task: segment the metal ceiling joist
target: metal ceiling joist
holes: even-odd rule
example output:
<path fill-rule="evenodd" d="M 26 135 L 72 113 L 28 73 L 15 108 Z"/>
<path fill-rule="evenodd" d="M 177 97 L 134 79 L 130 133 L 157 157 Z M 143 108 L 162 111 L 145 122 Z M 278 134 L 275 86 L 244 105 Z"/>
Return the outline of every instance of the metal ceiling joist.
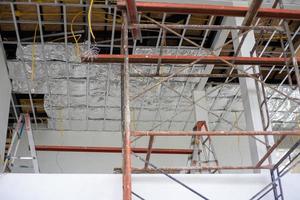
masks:
<path fill-rule="evenodd" d="M 137 11 L 150 12 L 164 12 L 168 13 L 187 14 L 194 14 L 213 15 L 226 16 L 245 17 L 249 7 L 235 6 L 210 5 L 202 4 L 186 4 L 170 3 L 148 2 L 136 2 Z M 300 20 L 300 10 L 284 9 L 264 8 L 260 8 L 257 13 L 257 17 L 267 18 L 271 18 L 290 19 Z M 118 8 L 125 9 L 126 5 L 124 1 L 118 1 Z"/>
<path fill-rule="evenodd" d="M 271 57 L 273 58 L 267 57 L 243 57 L 221 56 L 184 56 L 162 55 L 164 56 L 156 55 L 139 55 L 135 54 L 133 55 L 129 55 L 129 63 L 139 63 L 156 64 L 160 59 L 162 64 L 189 64 L 194 61 L 200 59 L 196 64 L 219 64 L 224 65 L 223 59 L 228 62 L 233 62 L 237 65 L 259 65 L 263 66 L 274 65 L 285 65 L 285 59 L 283 58 Z M 123 63 L 125 56 L 121 54 L 99 54 L 91 59 L 87 57 L 82 57 L 82 62 L 106 63 Z M 298 63 L 300 60 L 298 57 Z"/>

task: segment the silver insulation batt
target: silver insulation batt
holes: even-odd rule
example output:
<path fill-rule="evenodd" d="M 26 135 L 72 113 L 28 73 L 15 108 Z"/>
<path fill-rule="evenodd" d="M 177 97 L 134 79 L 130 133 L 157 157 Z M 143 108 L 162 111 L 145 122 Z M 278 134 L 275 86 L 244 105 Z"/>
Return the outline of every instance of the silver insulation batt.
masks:
<path fill-rule="evenodd" d="M 80 58 L 76 54 L 75 46 L 70 44 L 66 50 L 64 44 L 50 44 L 44 45 L 44 56 L 41 45 L 35 45 L 36 52 L 34 56 L 35 68 L 34 80 L 31 80 L 32 70 L 32 44 L 22 47 L 23 53 L 17 48 L 17 60 L 8 61 L 9 72 L 14 92 L 21 93 L 28 93 L 27 77 L 29 81 L 29 87 L 32 93 L 45 94 L 44 107 L 49 119 L 48 127 L 53 129 L 92 130 L 120 131 L 120 64 L 112 64 L 80 63 Z M 191 130 L 195 122 L 192 103 L 186 97 L 190 97 L 200 78 L 176 78 L 171 79 L 164 84 L 146 93 L 131 103 L 132 129 L 148 130 L 156 126 L 160 121 L 169 120 L 157 129 L 164 130 Z M 245 121 L 243 113 L 243 108 L 239 85 L 227 84 L 220 90 L 210 86 L 206 87 L 208 107 L 211 112 L 209 116 L 210 129 L 221 130 L 231 130 L 231 125 L 218 117 L 219 116 L 241 128 L 245 129 Z M 300 108 L 294 102 L 290 101 L 283 96 L 267 88 L 268 106 L 272 125 L 274 130 L 295 128 L 299 126 L 300 114 Z M 132 97 L 138 95 L 146 88 L 156 83 L 159 79 L 139 77 L 130 79 L 130 93 Z M 164 49 L 163 55 L 205 55 L 197 49 L 184 47 L 180 49 L 168 47 Z M 130 73 L 156 73 L 156 65 L 141 64 L 131 64 Z M 135 54 L 159 54 L 159 50 L 154 48 L 136 48 Z M 161 73 L 174 73 L 181 65 L 161 65 Z M 294 97 L 300 97 L 298 90 L 293 90 L 288 86 L 280 86 L 279 90 Z M 201 73 L 205 66 L 197 65 L 192 68 L 187 69 L 180 73 Z M 86 45 L 80 45 L 80 52 L 87 52 Z M 23 57 L 25 62 L 20 62 Z M 180 97 L 179 92 L 185 97 Z"/>
<path fill-rule="evenodd" d="M 45 47 L 45 60 L 43 60 L 42 49 L 41 45 L 36 45 L 35 64 L 35 78 L 31 81 L 32 69 L 32 45 L 22 47 L 26 73 L 32 93 L 46 94 L 44 104 L 45 110 L 49 117 L 49 127 L 57 129 L 94 130 L 105 129 L 114 131 L 120 129 L 120 64 L 112 64 L 80 63 L 74 45 L 68 45 L 67 51 L 62 44 L 47 44 Z M 191 117 L 192 103 L 184 99 L 180 99 L 178 94 L 164 87 L 158 87 L 148 92 L 135 101 L 131 103 L 132 107 L 133 118 L 139 118 L 139 128 L 145 129 L 150 128 L 159 120 L 165 120 L 173 116 L 175 112 L 180 113 L 173 120 L 177 123 L 172 123 L 171 128 L 177 129 L 179 123 L 181 128 L 193 126 L 193 117 Z M 17 53 L 18 60 L 14 61 L 9 61 L 8 65 L 13 86 L 13 91 L 21 93 L 28 93 L 28 88 L 22 62 L 20 61 L 22 53 L 18 48 Z M 190 96 L 192 90 L 198 82 L 200 78 L 190 78 L 188 83 L 186 83 L 187 78 L 174 78 L 167 83 L 167 86 L 181 92 L 186 96 Z M 155 84 L 158 80 L 140 77 L 130 79 L 130 88 L 131 96 L 135 96 L 151 85 Z M 196 49 L 186 48 L 179 49 L 175 48 L 166 48 L 163 53 L 166 55 L 201 55 L 200 51 Z M 131 66 L 131 73 L 156 73 L 156 66 L 152 65 L 139 65 Z M 161 73 L 172 73 L 176 71 L 180 65 L 161 65 Z M 135 54 L 156 53 L 153 48 L 143 49 L 137 48 Z M 192 72 L 200 72 L 204 69 L 202 65 L 193 67 Z M 191 69 L 187 69 L 180 73 L 191 73 Z M 84 52 L 84 47 L 80 46 L 81 52 Z"/>

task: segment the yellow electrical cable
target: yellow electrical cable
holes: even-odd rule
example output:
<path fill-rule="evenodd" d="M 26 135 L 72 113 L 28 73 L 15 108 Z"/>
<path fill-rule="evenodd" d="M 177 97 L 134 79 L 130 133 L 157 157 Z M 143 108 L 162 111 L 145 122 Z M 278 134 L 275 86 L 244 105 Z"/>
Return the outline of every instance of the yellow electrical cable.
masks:
<path fill-rule="evenodd" d="M 73 30 L 74 23 L 77 18 L 78 17 L 82 14 L 84 14 L 84 11 L 82 11 L 77 13 L 76 13 L 72 19 L 71 22 L 71 29 L 72 37 L 73 37 L 76 44 L 76 48 L 78 49 L 77 51 L 77 55 L 80 55 L 80 51 L 78 43 L 79 39 L 77 38 L 76 37 L 76 36 L 80 36 L 79 34 L 77 35 L 74 34 L 74 28 Z M 106 14 L 113 15 L 106 12 L 95 12 L 93 13 L 94 15 L 101 14 Z M 52 40 L 52 42 L 55 41 L 65 38 L 63 37 L 59 38 L 58 38 L 54 40 Z M 107 18 L 103 18 L 108 21 L 112 21 L 114 20 Z M 121 18 L 120 14 L 115 16 Z M 94 35 L 92 31 L 91 30 L 92 35 Z M 90 24 L 89 27 L 90 29 Z"/>
<path fill-rule="evenodd" d="M 36 50 L 35 48 L 36 38 L 38 26 L 38 24 L 36 24 L 34 35 L 33 41 L 32 52 L 32 63 L 31 68 L 32 70 L 31 77 L 32 82 L 35 78 L 36 65 L 35 60 L 35 50 Z"/>
<path fill-rule="evenodd" d="M 94 0 L 91 0 L 90 2 L 88 14 L 88 24 L 91 35 L 94 40 L 95 40 L 95 36 L 94 36 L 91 24 L 91 16 L 92 8 Z"/>
<path fill-rule="evenodd" d="M 78 57 L 80 54 L 80 49 L 78 43 L 79 39 L 77 38 L 76 38 L 74 33 L 73 30 L 73 24 L 76 19 L 79 15 L 85 13 L 83 11 L 76 13 L 74 17 L 72 18 L 71 29 L 72 35 L 75 41 L 76 45 L 76 53 Z M 92 7 L 95 1 L 96 2 L 100 2 L 102 1 L 97 1 L 91 0 L 88 13 L 88 24 L 91 35 L 95 42 L 95 37 L 93 32 L 91 23 Z M 47 16 L 58 16 L 61 14 L 55 13 L 43 13 L 40 15 Z M 112 15 L 111 13 L 105 12 L 94 12 L 93 15 L 103 14 L 107 14 Z M 16 16 L 21 16 L 25 13 L 23 13 L 20 11 L 16 11 Z M 36 13 L 26 13 L 26 15 L 26 16 L 31 15 L 36 15 Z M 113 19 L 105 18 L 104 19 L 108 21 L 113 21 Z M 3 12 L 2 14 L 1 12 L 1 16 L 8 14 L 11 14 Z M 115 16 L 121 19 L 121 15 L 117 15 Z M 116 23 L 120 23 L 119 19 L 116 19 Z M 53 42 L 61 39 L 59 38 L 56 39 L 51 42 Z M 34 64 L 35 66 L 34 61 L 32 66 L 35 67 Z M 35 76 L 32 76 L 32 80 L 34 77 Z M 77 35 L 80 36 L 79 38 L 81 37 L 81 35 Z M 33 51 L 35 51 L 34 48 Z M 72 13 L 67 13 L 70 14 Z"/>
<path fill-rule="evenodd" d="M 74 22 L 77 18 L 77 17 L 83 13 L 83 11 L 78 13 L 72 18 L 71 25 L 71 32 L 75 42 L 76 48 L 75 46 L 76 50 L 75 51 L 77 56 L 80 57 L 80 53 L 81 54 L 78 42 L 80 38 L 78 39 L 76 38 L 74 33 L 73 26 Z"/>
<path fill-rule="evenodd" d="M 71 32 L 75 42 L 76 48 L 76 54 L 79 58 L 81 53 L 80 50 L 80 48 L 78 42 L 80 38 L 81 37 L 77 38 L 76 37 L 75 33 L 74 35 L 74 31 L 73 27 L 74 23 L 77 18 L 78 17 L 83 14 L 84 14 L 84 11 L 80 11 L 82 12 L 78 12 L 72 19 L 71 24 Z M 96 13 L 92 13 L 95 14 L 107 14 L 107 12 L 94 12 Z M 107 18 L 103 18 L 109 21 L 112 21 L 112 19 Z M 119 17 L 120 17 L 122 16 L 116 15 Z M 111 13 L 110 15 L 112 15 Z"/>

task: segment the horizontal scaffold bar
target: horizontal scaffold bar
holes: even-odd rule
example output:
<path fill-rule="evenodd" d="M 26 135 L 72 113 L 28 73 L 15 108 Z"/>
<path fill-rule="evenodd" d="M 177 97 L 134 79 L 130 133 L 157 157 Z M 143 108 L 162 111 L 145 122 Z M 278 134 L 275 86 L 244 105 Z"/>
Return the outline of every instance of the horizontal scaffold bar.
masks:
<path fill-rule="evenodd" d="M 272 169 L 273 166 L 271 165 L 265 165 L 263 166 L 258 167 L 254 166 L 205 166 L 189 167 L 185 167 L 167 168 L 158 168 L 161 170 L 167 172 L 179 173 L 182 171 L 192 171 L 197 170 L 201 171 L 216 170 L 242 170 L 261 169 Z M 150 173 L 157 172 L 157 170 L 149 168 L 148 169 L 140 168 L 142 169 L 137 168 L 133 168 L 133 173 Z"/>
<path fill-rule="evenodd" d="M 164 12 L 168 13 L 187 14 L 196 14 L 209 15 L 224 16 L 245 17 L 249 7 L 243 6 L 230 6 L 218 5 L 196 4 L 184 4 L 174 3 L 152 2 L 141 2 L 137 1 L 136 4 L 137 10 L 141 12 Z M 265 8 L 260 8 L 257 13 L 257 17 L 265 18 L 269 18 L 288 19 L 300 20 L 300 10 L 292 9 L 287 9 Z M 118 8 L 125 9 L 126 7 L 125 1 L 118 1 Z"/>
<path fill-rule="evenodd" d="M 196 136 L 194 135 L 201 136 L 249 136 L 270 135 L 277 135 L 296 136 L 300 136 L 300 130 L 292 130 L 290 131 L 204 131 L 154 131 L 131 131 L 131 135 L 134 136 Z"/>
<path fill-rule="evenodd" d="M 100 147 L 80 146 L 57 146 L 41 145 L 37 145 L 36 147 L 35 145 L 36 151 L 51 151 L 70 152 L 89 152 L 108 153 L 122 153 L 122 148 L 120 147 Z M 177 149 L 157 148 L 153 148 L 151 152 L 151 153 L 156 154 L 190 154 L 194 151 L 191 149 Z M 131 148 L 131 150 L 135 153 L 147 153 L 149 149 L 145 148 Z"/>
<path fill-rule="evenodd" d="M 164 56 L 156 55 L 138 55 L 134 54 L 129 56 L 129 63 L 143 63 L 154 64 L 159 62 L 163 64 L 189 64 L 196 60 L 199 60 L 196 64 L 225 64 L 223 60 L 229 62 L 233 62 L 237 65 L 260 65 L 264 66 L 279 65 L 285 65 L 285 58 L 273 57 L 272 58 L 268 57 L 244 57 L 222 56 L 185 56 L 163 55 Z M 81 57 L 82 62 L 106 63 L 123 63 L 125 56 L 121 54 L 101 54 L 91 57 L 85 56 Z M 298 58 L 298 62 L 300 62 L 300 58 Z"/>

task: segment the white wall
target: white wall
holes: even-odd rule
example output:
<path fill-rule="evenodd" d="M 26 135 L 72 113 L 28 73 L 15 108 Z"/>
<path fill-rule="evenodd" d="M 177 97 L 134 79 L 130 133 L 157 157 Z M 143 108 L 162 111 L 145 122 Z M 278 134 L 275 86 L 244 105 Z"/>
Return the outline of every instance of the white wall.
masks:
<path fill-rule="evenodd" d="M 1 93 L 0 102 L 0 157 L 1 155 L 0 160 L 2 161 L 4 157 L 6 138 L 8 121 L 9 111 L 11 92 L 11 86 L 7 71 L 6 58 L 4 50 L 2 45 L 0 42 L 0 95 Z M 1 161 L 0 163 L 0 167 L 1 167 L 2 163 Z M 1 43 L 1 38 L 0 41 Z"/>
<path fill-rule="evenodd" d="M 55 200 L 59 199 L 68 200 L 81 200 L 85 199 L 92 200 L 118 200 L 122 199 L 122 180 L 121 175 L 93 174 L 5 174 L 0 177 L 0 189 L 1 199 L 10 200 Z M 248 199 L 269 183 L 269 178 L 263 175 L 256 174 L 230 175 L 203 175 L 195 174 L 193 175 L 173 175 L 178 179 L 210 199 L 215 200 L 244 200 Z M 133 191 L 148 200 L 158 200 L 162 199 L 183 200 L 181 199 L 195 200 L 200 198 L 186 189 L 162 175 L 141 175 L 133 175 Z M 298 200 L 298 193 L 300 186 L 298 182 L 300 178 L 300 175 L 287 175 L 284 179 L 283 183 L 285 199 L 290 200 Z M 263 200 L 269 200 L 273 199 L 272 193 Z"/>
<path fill-rule="evenodd" d="M 113 168 L 122 166 L 122 159 L 121 154 L 109 153 L 90 153 L 68 152 L 44 152 L 38 151 L 37 154 L 41 173 L 113 173 Z M 106 147 L 110 146 L 115 147 L 121 147 L 121 135 L 117 132 L 76 131 L 68 131 L 38 130 L 33 130 L 35 145 L 61 145 L 84 146 Z M 214 137 L 213 139 L 218 158 L 221 165 L 250 165 L 251 162 L 248 143 L 242 140 L 242 137 Z M 187 165 L 188 155 L 171 155 L 153 154 L 150 161 L 159 167 L 183 167 Z M 154 148 L 167 148 L 190 149 L 190 137 L 156 137 L 154 144 Z M 28 166 L 32 165 L 30 161 L 25 161 L 21 162 L 16 162 L 16 166 L 13 172 L 32 172 L 32 169 L 23 168 L 19 168 L 20 165 Z M 29 155 L 27 138 L 23 136 L 23 140 L 19 148 L 19 152 L 24 156 Z M 148 137 L 144 137 L 133 144 L 133 147 L 142 147 L 146 148 L 148 145 Z M 133 167 L 141 167 L 145 164 L 133 157 Z M 223 173 L 232 173 L 232 171 L 223 171 Z M 239 172 L 248 173 L 245 171 L 241 171 Z"/>
<path fill-rule="evenodd" d="M 121 154 L 111 153 L 90 153 L 68 152 L 42 152 L 38 151 L 37 153 L 39 166 L 41 172 L 48 173 L 113 173 L 113 168 L 118 168 L 122 167 L 122 159 Z M 61 132 L 57 131 L 33 130 L 35 145 L 67 145 L 78 146 L 115 147 L 121 147 L 121 135 L 117 132 L 107 132 L 85 131 L 67 131 Z M 151 162 L 152 162 L 160 167 L 181 166 L 185 166 L 187 159 L 187 155 L 159 155 L 155 154 L 151 156 Z M 173 148 L 180 148 L 184 149 L 189 148 L 190 138 L 186 137 L 160 137 L 155 140 L 154 147 Z M 22 168 L 18 168 L 19 165 L 31 165 L 31 162 L 27 161 L 17 162 L 14 172 L 31 172 L 31 169 Z M 148 147 L 148 138 L 145 137 L 132 144 L 133 147 Z M 29 153 L 27 149 L 27 138 L 23 137 L 19 150 L 23 156 L 25 152 Z M 141 167 L 145 164 L 133 157 L 132 157 L 134 167 Z"/>
<path fill-rule="evenodd" d="M 236 136 L 230 137 L 224 136 L 222 137 L 212 137 L 212 139 L 216 153 L 217 153 L 217 158 L 221 165 L 232 166 L 248 166 L 253 165 L 252 163 L 250 149 L 249 141 L 249 137 L 245 136 Z M 245 173 L 250 173 L 254 171 L 252 170 L 237 170 L 234 172 Z M 227 173 L 229 171 L 225 172 L 227 171 L 223 172 L 223 173 Z"/>

